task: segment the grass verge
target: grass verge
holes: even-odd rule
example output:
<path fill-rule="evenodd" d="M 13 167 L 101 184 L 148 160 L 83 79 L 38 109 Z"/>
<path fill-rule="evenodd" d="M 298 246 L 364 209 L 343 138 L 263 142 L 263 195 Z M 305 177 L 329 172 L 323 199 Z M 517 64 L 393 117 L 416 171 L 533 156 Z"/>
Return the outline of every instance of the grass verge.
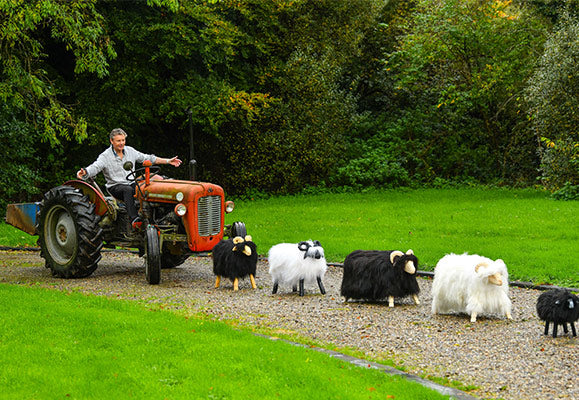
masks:
<path fill-rule="evenodd" d="M 10 398 L 172 398 L 218 398 L 245 399 L 249 398 L 384 399 L 440 399 L 447 398 L 434 391 L 403 379 L 348 364 L 312 350 L 262 338 L 245 331 L 235 330 L 225 324 L 182 316 L 137 304 L 100 297 L 0 284 L 0 321 L 3 327 L 0 333 L 0 382 L 3 396 Z"/>

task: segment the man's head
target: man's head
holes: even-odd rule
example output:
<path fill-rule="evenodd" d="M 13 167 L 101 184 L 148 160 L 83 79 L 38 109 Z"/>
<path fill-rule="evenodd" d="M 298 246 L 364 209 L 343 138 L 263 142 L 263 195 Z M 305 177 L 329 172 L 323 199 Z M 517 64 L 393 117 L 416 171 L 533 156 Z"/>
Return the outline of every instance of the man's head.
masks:
<path fill-rule="evenodd" d="M 110 141 L 113 147 L 116 152 L 121 152 L 124 148 L 127 135 L 125 131 L 120 128 L 116 128 L 111 131 L 110 136 Z"/>

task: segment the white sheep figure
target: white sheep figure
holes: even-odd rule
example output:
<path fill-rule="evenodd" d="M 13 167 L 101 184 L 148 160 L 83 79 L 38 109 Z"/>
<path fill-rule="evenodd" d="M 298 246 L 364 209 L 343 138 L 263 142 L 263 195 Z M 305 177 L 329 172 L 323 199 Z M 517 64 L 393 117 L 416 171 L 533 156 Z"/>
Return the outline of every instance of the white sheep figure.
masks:
<path fill-rule="evenodd" d="M 282 243 L 275 245 L 268 252 L 269 272 L 272 278 L 273 286 L 272 294 L 276 294 L 280 284 L 290 284 L 295 292 L 299 283 L 299 295 L 304 296 L 304 284 L 317 283 L 322 294 L 326 293 L 322 280 L 327 268 L 326 260 L 324 255 L 324 251 L 319 241 L 308 240 L 297 243 Z"/>
<path fill-rule="evenodd" d="M 458 254 L 448 254 L 439 260 L 435 268 L 432 289 L 432 314 L 461 313 L 470 314 L 471 322 L 475 322 L 478 315 L 483 314 L 499 314 L 511 319 L 511 302 L 508 295 L 508 274 L 506 266 L 503 260 L 499 259 L 495 261 L 479 255 Z"/>

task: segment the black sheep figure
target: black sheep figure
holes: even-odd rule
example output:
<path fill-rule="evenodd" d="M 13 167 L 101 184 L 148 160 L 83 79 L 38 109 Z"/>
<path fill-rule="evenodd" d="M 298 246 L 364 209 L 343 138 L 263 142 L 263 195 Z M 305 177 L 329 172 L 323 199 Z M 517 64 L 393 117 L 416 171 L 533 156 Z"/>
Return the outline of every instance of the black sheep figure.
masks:
<path fill-rule="evenodd" d="M 256 244 L 252 240 L 251 236 L 248 235 L 243 238 L 239 236 L 226 240 L 221 241 L 213 248 L 213 271 L 216 276 L 215 288 L 219 288 L 221 277 L 228 278 L 233 282 L 234 291 L 238 291 L 239 278 L 250 277 L 252 288 L 255 289 L 256 285 L 254 277 L 256 273 L 256 268 L 258 257 Z"/>
<path fill-rule="evenodd" d="M 567 323 L 570 324 L 573 336 L 577 336 L 574 322 L 579 319 L 579 297 L 573 294 L 568 289 L 552 289 L 541 294 L 538 298 L 536 308 L 539 318 L 545 321 L 545 327 L 544 334 L 548 336 L 549 327 L 549 323 L 553 322 L 553 338 L 557 338 L 557 333 L 558 325 L 562 325 L 565 333 L 568 333 Z"/>
<path fill-rule="evenodd" d="M 401 251 L 357 250 L 348 255 L 344 262 L 341 295 L 347 299 L 361 299 L 373 301 L 387 298 L 389 307 L 394 307 L 394 297 L 401 297 L 412 296 L 415 304 L 419 304 L 418 294 L 420 290 L 416 277 L 416 272 L 418 265 L 418 260 L 411 249 L 405 253 Z"/>

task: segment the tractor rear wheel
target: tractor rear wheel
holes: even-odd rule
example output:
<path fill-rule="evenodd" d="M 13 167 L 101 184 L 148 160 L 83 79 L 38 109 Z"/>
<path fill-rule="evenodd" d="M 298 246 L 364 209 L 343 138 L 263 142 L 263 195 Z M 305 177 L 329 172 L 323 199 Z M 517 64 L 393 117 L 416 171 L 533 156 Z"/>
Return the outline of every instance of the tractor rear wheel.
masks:
<path fill-rule="evenodd" d="M 145 259 L 145 266 L 146 278 L 149 284 L 159 284 L 161 279 L 161 258 L 159 232 L 155 226 L 149 225 L 146 230 Z"/>
<path fill-rule="evenodd" d="M 100 252 L 103 245 L 102 230 L 98 224 L 100 218 L 95 212 L 95 205 L 80 191 L 70 186 L 59 186 L 52 189 L 45 194 L 40 206 L 38 217 L 39 244 L 41 251 L 40 255 L 45 259 L 47 268 L 51 269 L 53 275 L 62 278 L 83 278 L 92 274 L 96 269 L 101 258 Z"/>

